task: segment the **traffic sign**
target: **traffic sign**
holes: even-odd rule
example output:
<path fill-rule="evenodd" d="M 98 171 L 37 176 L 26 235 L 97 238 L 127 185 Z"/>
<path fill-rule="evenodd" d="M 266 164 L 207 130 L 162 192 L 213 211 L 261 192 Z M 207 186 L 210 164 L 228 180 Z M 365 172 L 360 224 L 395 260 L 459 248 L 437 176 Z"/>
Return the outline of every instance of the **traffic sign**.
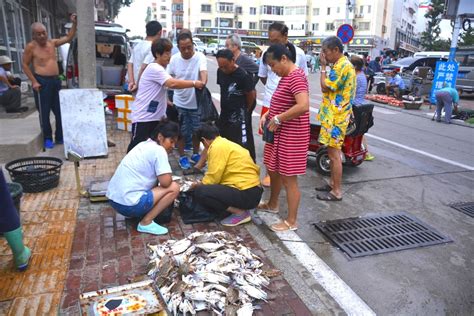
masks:
<path fill-rule="evenodd" d="M 446 62 L 442 61 L 437 61 L 434 79 L 432 82 L 432 87 L 430 96 L 430 100 L 432 104 L 436 104 L 436 100 L 435 93 L 437 90 L 441 89 L 445 86 L 451 87 L 455 89 L 456 87 L 456 83 L 458 72 L 459 64 L 455 61 L 450 61 Z"/>
<path fill-rule="evenodd" d="M 344 24 L 340 26 L 337 31 L 337 37 L 339 37 L 344 45 L 348 43 L 353 39 L 354 35 L 354 31 L 353 27 L 349 24 Z"/>

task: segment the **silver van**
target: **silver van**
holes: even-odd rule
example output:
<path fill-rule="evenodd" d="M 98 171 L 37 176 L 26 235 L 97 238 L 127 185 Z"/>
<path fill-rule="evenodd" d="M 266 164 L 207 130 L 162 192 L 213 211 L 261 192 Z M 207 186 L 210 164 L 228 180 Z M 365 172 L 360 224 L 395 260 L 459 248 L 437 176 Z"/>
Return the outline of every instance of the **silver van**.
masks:
<path fill-rule="evenodd" d="M 458 48 L 455 56 L 456 60 L 459 64 L 459 68 L 458 73 L 456 84 L 456 89 L 461 93 L 474 93 L 474 45 L 469 47 L 462 47 Z"/>

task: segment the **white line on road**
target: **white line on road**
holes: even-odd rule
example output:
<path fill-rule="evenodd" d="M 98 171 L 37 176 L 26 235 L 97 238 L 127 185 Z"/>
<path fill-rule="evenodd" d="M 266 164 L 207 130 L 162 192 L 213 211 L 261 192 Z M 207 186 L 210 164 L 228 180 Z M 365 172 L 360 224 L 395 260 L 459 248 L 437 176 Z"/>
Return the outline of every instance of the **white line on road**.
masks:
<path fill-rule="evenodd" d="M 383 109 L 375 107 L 374 107 L 373 111 L 379 113 L 385 114 L 389 114 L 391 115 L 401 113 L 399 112 L 393 111 L 391 110 Z"/>
<path fill-rule="evenodd" d="M 381 137 L 366 133 L 365 135 L 367 136 L 395 146 L 401 148 L 429 157 L 436 160 L 462 168 L 472 171 L 474 170 L 473 166 L 466 165 L 452 160 L 435 155 L 427 152 L 410 147 L 390 140 Z"/>
<path fill-rule="evenodd" d="M 348 315 L 376 315 L 376 314 L 330 267 L 294 232 L 290 230 L 285 232 L 275 232 L 285 246 L 311 274 L 315 279 L 334 299 Z M 277 215 L 261 212 L 257 213 L 267 226 L 269 226 L 280 219 Z"/>

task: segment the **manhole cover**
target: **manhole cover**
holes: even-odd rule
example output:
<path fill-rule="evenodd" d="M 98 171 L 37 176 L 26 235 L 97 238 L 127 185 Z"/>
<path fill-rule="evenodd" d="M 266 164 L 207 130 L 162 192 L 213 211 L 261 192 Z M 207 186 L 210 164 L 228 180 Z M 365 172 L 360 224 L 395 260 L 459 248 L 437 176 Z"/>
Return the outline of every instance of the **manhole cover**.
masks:
<path fill-rule="evenodd" d="M 366 217 L 342 219 L 315 223 L 316 228 L 320 231 L 347 255 L 351 258 L 355 258 L 384 253 L 397 251 L 445 243 L 453 241 L 449 238 L 444 236 L 429 226 L 421 222 L 417 218 L 405 213 L 390 215 L 368 216 Z"/>
<path fill-rule="evenodd" d="M 471 217 L 474 217 L 474 202 L 464 202 L 462 203 L 458 203 L 450 204 L 451 207 Z"/>

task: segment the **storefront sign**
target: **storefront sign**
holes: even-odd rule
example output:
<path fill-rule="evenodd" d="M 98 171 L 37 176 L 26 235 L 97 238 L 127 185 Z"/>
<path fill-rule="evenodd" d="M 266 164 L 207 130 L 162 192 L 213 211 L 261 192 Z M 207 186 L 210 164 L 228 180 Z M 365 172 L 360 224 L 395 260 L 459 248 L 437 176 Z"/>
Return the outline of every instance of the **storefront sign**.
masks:
<path fill-rule="evenodd" d="M 442 61 L 438 61 L 436 65 L 435 75 L 433 80 L 430 99 L 431 103 L 435 104 L 436 102 L 435 92 L 441 89 L 445 86 L 455 88 L 456 81 L 458 72 L 458 63 L 455 61 L 450 61 L 446 62 Z"/>
<path fill-rule="evenodd" d="M 207 28 L 203 27 L 201 28 L 196 28 L 195 34 L 198 35 L 212 35 L 217 36 L 217 34 L 226 36 L 224 35 L 238 34 L 242 36 L 267 38 L 268 37 L 268 33 L 267 31 L 255 30 L 235 29 L 229 28 L 217 28 L 211 27 Z"/>

